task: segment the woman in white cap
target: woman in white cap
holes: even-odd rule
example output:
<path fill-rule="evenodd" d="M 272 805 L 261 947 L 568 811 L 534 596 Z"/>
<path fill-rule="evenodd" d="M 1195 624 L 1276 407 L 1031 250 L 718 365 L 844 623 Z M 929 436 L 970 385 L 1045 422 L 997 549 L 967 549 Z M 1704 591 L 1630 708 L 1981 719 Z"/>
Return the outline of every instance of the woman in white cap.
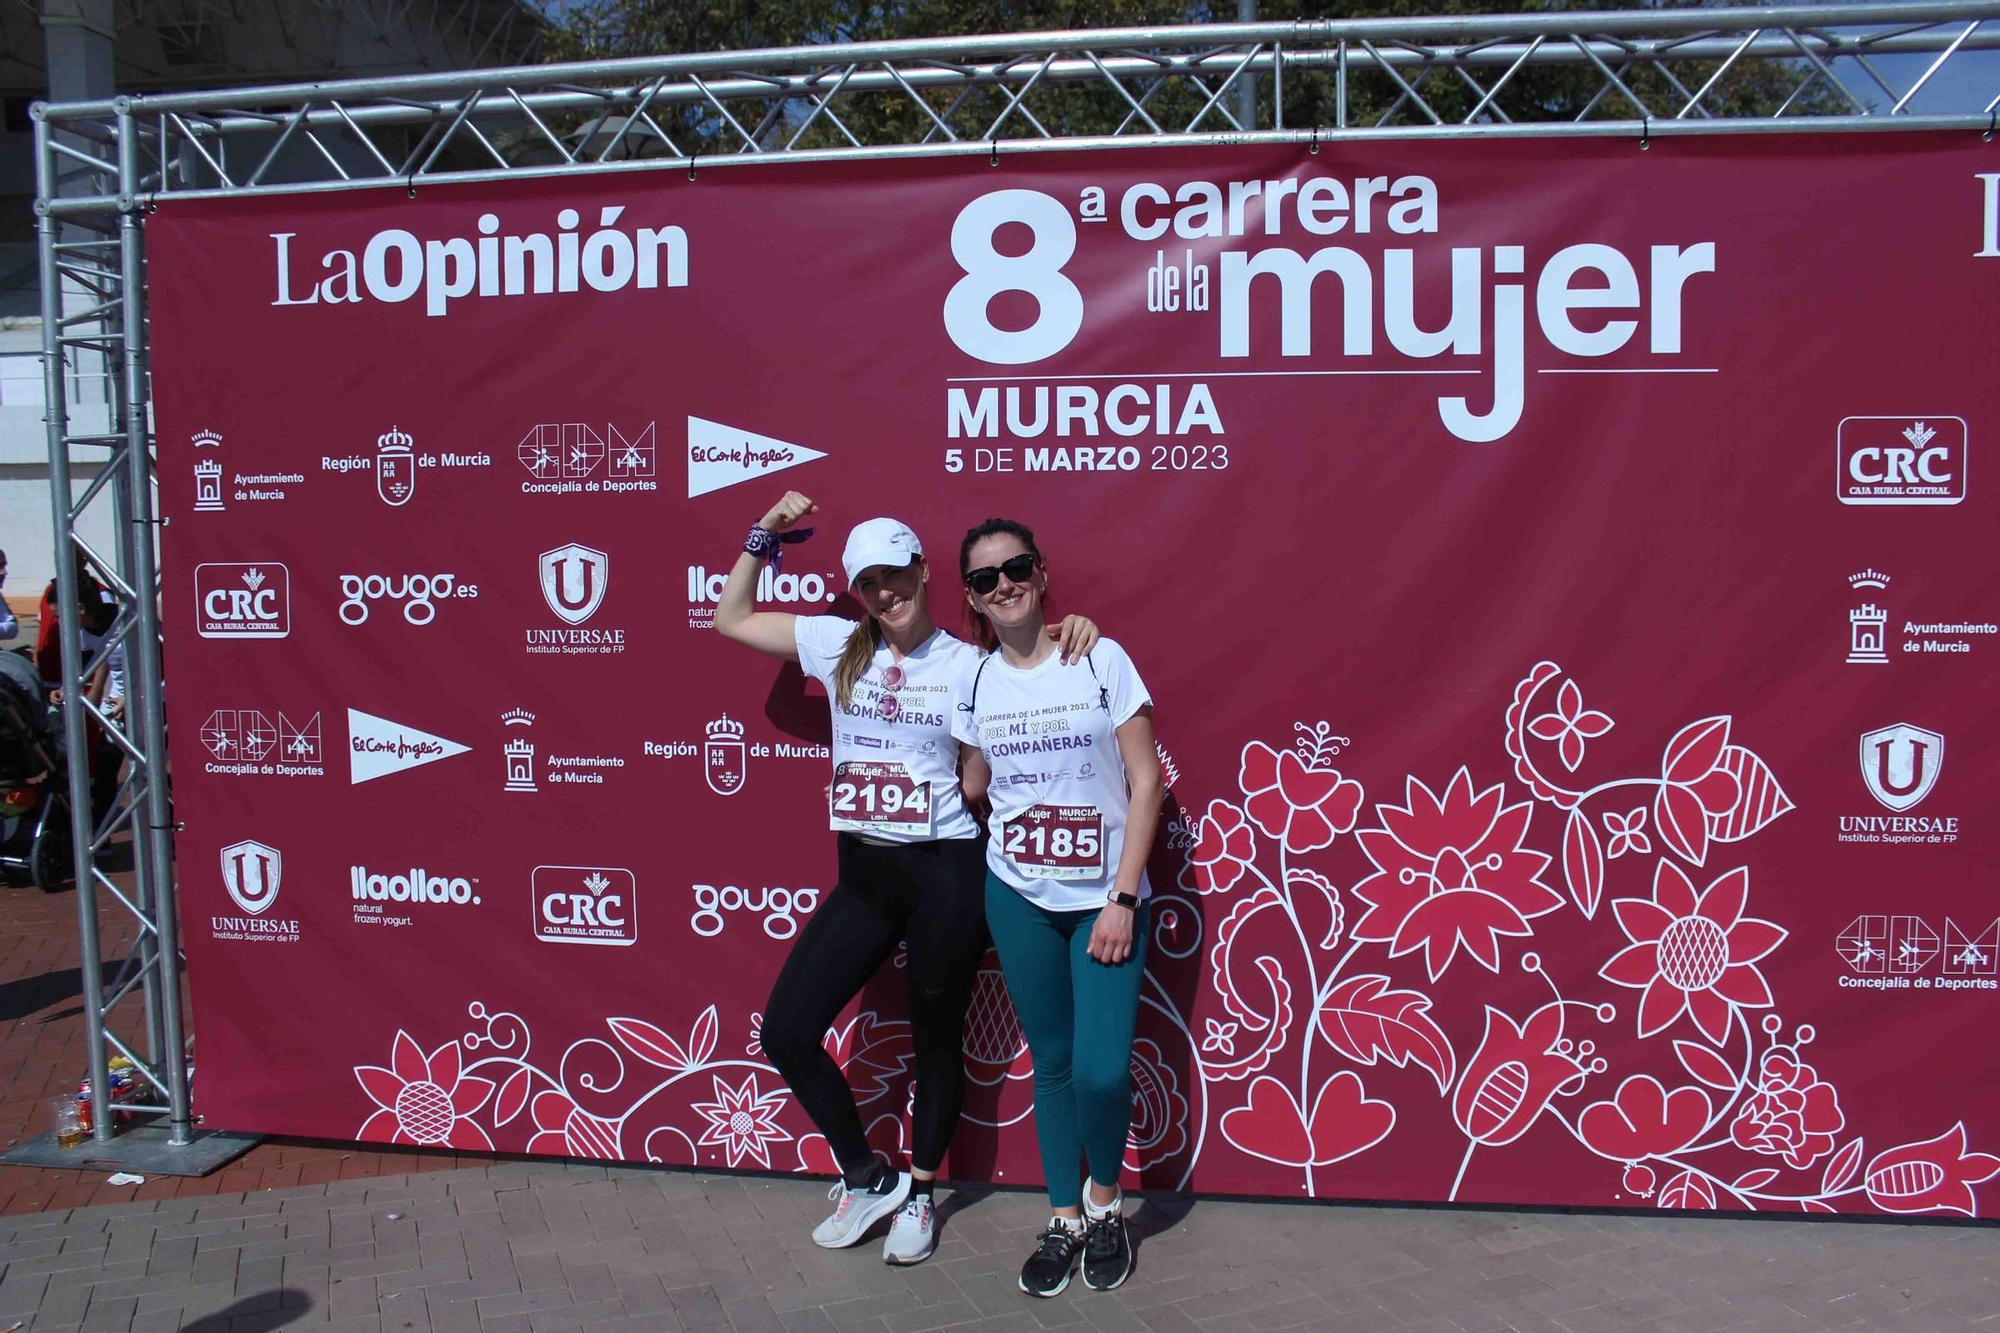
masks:
<path fill-rule="evenodd" d="M 988 942 L 983 905 L 985 864 L 982 835 L 965 803 L 950 720 L 980 660 L 980 651 L 936 628 L 927 599 L 928 568 L 916 534 L 894 519 L 872 518 L 853 528 L 843 553 L 843 570 L 866 615 L 861 621 L 755 610 L 755 591 L 763 562 L 812 532 L 796 526 L 818 507 L 804 495 L 789 491 L 751 530 L 717 605 L 713 625 L 724 637 L 798 665 L 826 687 L 832 708 L 833 781 L 829 789 L 830 825 L 837 833 L 838 883 L 802 928 L 765 1007 L 760 1043 L 828 1144 L 843 1175 L 829 1193 L 836 1207 L 812 1234 L 827 1249 L 853 1245 L 879 1218 L 895 1214 L 883 1255 L 892 1264 L 921 1263 L 935 1248 L 933 1182 L 961 1113 L 964 1083 L 962 1037 L 969 996 Z M 900 941 L 906 945 L 915 1081 L 909 1174 L 892 1170 L 873 1154 L 843 1072 L 822 1046 L 823 1034 Z M 1049 632 L 1065 659 L 1087 652 L 1098 638 L 1091 622 L 1073 616 Z"/>

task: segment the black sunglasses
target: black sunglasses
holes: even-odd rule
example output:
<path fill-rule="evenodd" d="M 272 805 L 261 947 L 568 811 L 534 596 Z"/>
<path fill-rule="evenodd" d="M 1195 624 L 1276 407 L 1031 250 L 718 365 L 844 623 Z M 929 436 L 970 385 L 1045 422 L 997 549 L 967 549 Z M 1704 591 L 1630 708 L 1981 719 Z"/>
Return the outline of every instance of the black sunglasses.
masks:
<path fill-rule="evenodd" d="M 1023 553 L 1007 560 L 996 566 L 989 566 L 971 570 L 965 576 L 966 585 L 976 594 L 985 595 L 994 591 L 1002 574 L 1015 584 L 1026 584 L 1039 562 L 1037 556 L 1032 553 Z"/>

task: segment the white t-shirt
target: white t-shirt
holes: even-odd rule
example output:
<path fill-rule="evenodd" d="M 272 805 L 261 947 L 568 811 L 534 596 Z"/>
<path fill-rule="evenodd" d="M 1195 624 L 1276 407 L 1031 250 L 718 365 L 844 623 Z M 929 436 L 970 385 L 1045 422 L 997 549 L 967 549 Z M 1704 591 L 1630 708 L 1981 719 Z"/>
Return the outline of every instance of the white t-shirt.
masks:
<path fill-rule="evenodd" d="M 991 832 L 987 855 L 990 871 L 1036 904 L 1051 911 L 1089 910 L 1103 906 L 1116 878 L 1130 803 L 1126 772 L 1115 731 L 1151 700 L 1128 655 L 1114 640 L 1101 638 L 1086 659 L 1064 666 L 1058 651 L 1026 671 L 1008 665 L 999 653 L 987 657 L 975 691 L 967 689 L 972 709 L 953 712 L 953 732 L 962 743 L 979 747 L 991 769 Z M 1136 892 L 1142 900 L 1151 894 L 1143 872 Z"/>
<path fill-rule="evenodd" d="M 795 619 L 795 640 L 802 669 L 826 688 L 832 715 L 833 789 L 829 819 L 832 828 L 899 843 L 977 837 L 979 828 L 964 806 L 958 773 L 959 746 L 951 731 L 951 719 L 981 656 L 976 648 L 940 630 L 898 663 L 887 645 L 879 646 L 853 687 L 847 709 L 839 705 L 831 676 L 857 622 L 830 615 Z M 892 668 L 900 668 L 901 683 L 892 690 L 886 682 Z"/>

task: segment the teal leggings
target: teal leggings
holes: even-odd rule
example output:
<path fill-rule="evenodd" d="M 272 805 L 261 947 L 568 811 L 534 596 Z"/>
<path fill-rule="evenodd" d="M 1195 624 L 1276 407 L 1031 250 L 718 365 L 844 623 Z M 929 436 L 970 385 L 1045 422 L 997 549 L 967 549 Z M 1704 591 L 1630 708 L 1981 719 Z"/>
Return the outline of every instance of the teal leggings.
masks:
<path fill-rule="evenodd" d="M 1075 1207 L 1081 1202 L 1079 1166 L 1086 1158 L 1091 1179 L 1107 1189 L 1119 1182 L 1131 1115 L 1129 1068 L 1145 956 L 1150 902 L 1138 909 L 1131 957 L 1114 967 L 1098 963 L 1086 951 L 1098 911 L 1052 912 L 1035 905 L 989 872 L 986 881 L 986 913 L 1012 1002 L 1033 1058 L 1036 1129 L 1049 1197 L 1054 1208 Z"/>

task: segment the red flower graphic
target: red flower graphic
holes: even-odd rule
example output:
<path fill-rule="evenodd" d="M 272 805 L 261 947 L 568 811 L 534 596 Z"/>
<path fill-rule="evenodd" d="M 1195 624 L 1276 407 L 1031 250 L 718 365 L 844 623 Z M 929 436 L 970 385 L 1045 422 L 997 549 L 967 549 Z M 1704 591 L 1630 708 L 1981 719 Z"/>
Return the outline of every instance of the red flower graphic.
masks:
<path fill-rule="evenodd" d="M 735 1168 L 747 1156 L 766 1169 L 770 1168 L 769 1143 L 791 1141 L 793 1136 L 777 1124 L 775 1119 L 786 1095 L 783 1090 L 759 1093 L 755 1072 L 751 1072 L 737 1089 L 729 1087 L 720 1076 L 713 1076 L 715 1102 L 690 1104 L 692 1109 L 702 1115 L 710 1124 L 697 1143 L 725 1147 L 728 1167 Z"/>
<path fill-rule="evenodd" d="M 1669 741 L 1662 762 L 1662 782 L 1654 803 L 1654 825 L 1667 849 L 1697 865 L 1703 864 L 1710 840 L 1709 822 L 1729 820 L 1742 791 L 1737 777 L 1726 764 L 1730 718 L 1719 715 L 1687 725 Z"/>
<path fill-rule="evenodd" d="M 368 1066 L 352 1067 L 365 1092 L 379 1107 L 358 1130 L 358 1139 L 380 1141 L 386 1132 L 391 1143 L 419 1145 L 444 1145 L 463 1149 L 493 1151 L 491 1140 L 481 1127 L 467 1118 L 483 1105 L 495 1086 L 490 1080 L 461 1073 L 460 1047 L 454 1042 L 443 1045 L 426 1058 L 407 1033 L 399 1030 L 393 1043 L 392 1068 Z"/>
<path fill-rule="evenodd" d="M 1846 1125 L 1834 1088 L 1819 1080 L 1813 1067 L 1797 1060 L 1795 1049 L 1775 1046 L 1761 1058 L 1756 1092 L 1744 1102 L 1731 1123 L 1731 1135 L 1737 1146 L 1767 1155 L 1782 1155 L 1793 1167 L 1804 1168 L 1833 1151 L 1836 1137 Z"/>
<path fill-rule="evenodd" d="M 865 1133 L 868 1144 L 880 1158 L 893 1168 L 906 1170 L 908 1165 L 904 1152 L 902 1116 L 891 1111 L 876 1117 L 867 1125 Z M 841 1175 L 841 1169 L 823 1135 L 814 1131 L 797 1139 L 796 1149 L 801 1171 L 821 1175 Z"/>
<path fill-rule="evenodd" d="M 1612 719 L 1603 713 L 1584 709 L 1579 688 L 1573 681 L 1566 680 L 1559 689 L 1556 712 L 1540 714 L 1528 724 L 1528 730 L 1539 739 L 1559 742 L 1559 753 L 1566 770 L 1574 772 L 1583 758 L 1586 740 L 1606 734 L 1614 725 Z"/>
<path fill-rule="evenodd" d="M 582 1110 L 568 1094 L 555 1090 L 547 1090 L 537 1095 L 531 1104 L 531 1114 L 537 1130 L 525 1149 L 528 1153 L 544 1152 L 602 1160 L 615 1160 L 620 1157 L 619 1128 L 615 1123 Z"/>
<path fill-rule="evenodd" d="M 1628 1163 L 1623 1172 L 1622 1183 L 1625 1190 L 1642 1199 L 1652 1197 L 1655 1176 L 1650 1167 L 1639 1163 Z"/>
<path fill-rule="evenodd" d="M 1623 1080 L 1611 1101 L 1600 1101 L 1587 1106 L 1579 1119 L 1579 1133 L 1586 1145 L 1609 1159 L 1629 1161 L 1676 1152 L 1694 1142 L 1707 1125 L 1712 1107 L 1706 1091 L 1689 1085 L 1668 1093 L 1652 1076 L 1638 1075 Z"/>
<path fill-rule="evenodd" d="M 1250 741 L 1242 751 L 1238 783 L 1248 799 L 1245 806 L 1250 819 L 1269 836 L 1280 839 L 1288 852 L 1296 853 L 1328 847 L 1337 835 L 1352 830 L 1364 794 L 1359 783 L 1343 778 L 1338 770 L 1310 768 L 1292 751 L 1279 752 L 1260 741 Z"/>
<path fill-rule="evenodd" d="M 1895 1147 L 1877 1155 L 1867 1166 L 1864 1185 L 1870 1201 L 1883 1210 L 1896 1213 L 1954 1212 L 1971 1218 L 1978 1213 L 1971 1186 L 2000 1176 L 2000 1156 L 1969 1152 L 1963 1121 L 1932 1140 Z"/>
<path fill-rule="evenodd" d="M 1787 932 L 1772 922 L 1743 916 L 1748 892 L 1748 871 L 1739 867 L 1716 880 L 1697 898 L 1691 883 L 1677 867 L 1663 859 L 1657 864 L 1652 899 L 1619 899 L 1612 904 L 1620 924 L 1633 943 L 1600 968 L 1600 975 L 1618 985 L 1645 989 L 1638 1016 L 1639 1036 L 1648 1037 L 1663 1031 L 1686 1011 L 1712 1043 L 1724 1043 L 1735 1008 L 1768 1008 L 1773 998 L 1756 963 L 1786 938 Z"/>
<path fill-rule="evenodd" d="M 1124 1162 L 1128 1169 L 1138 1172 L 1179 1155 L 1187 1146 L 1188 1101 L 1179 1088 L 1179 1080 L 1157 1042 L 1142 1036 L 1133 1043 L 1130 1061 L 1132 1117 L 1128 1130 Z"/>
<path fill-rule="evenodd" d="M 1203 894 L 1226 892 L 1243 876 L 1255 855 L 1254 835 L 1241 810 L 1223 800 L 1213 800 L 1200 822 L 1198 840 L 1189 854 L 1190 887 Z"/>
<path fill-rule="evenodd" d="M 1482 1145 L 1506 1145 L 1523 1134 L 1557 1093 L 1578 1091 L 1588 1070 L 1574 1057 L 1564 1036 L 1561 1003 L 1553 1001 L 1531 1014 L 1525 1024 L 1516 1024 L 1508 1015 L 1489 1005 L 1486 1010 L 1486 1029 L 1479 1049 L 1469 1064 L 1453 1102 L 1454 1119 L 1467 1136 Z"/>
<path fill-rule="evenodd" d="M 1652 850 L 1650 838 L 1643 831 L 1647 815 L 1644 807 L 1638 807 L 1624 815 L 1607 811 L 1603 816 L 1606 831 L 1611 835 L 1606 855 L 1614 860 L 1628 853 L 1648 854 Z"/>
<path fill-rule="evenodd" d="M 1275 1078 L 1260 1075 L 1252 1084 L 1246 1104 L 1225 1112 L 1220 1121 L 1221 1135 L 1241 1151 L 1263 1160 L 1290 1166 L 1326 1166 L 1358 1154 L 1386 1137 L 1395 1124 L 1396 1112 L 1392 1102 L 1368 1098 L 1358 1074 L 1342 1070 L 1320 1087 L 1309 1118 L 1291 1092 Z"/>
<path fill-rule="evenodd" d="M 1499 970 L 1499 936 L 1529 936 L 1528 920 L 1556 909 L 1563 898 L 1539 879 L 1551 858 L 1522 845 L 1532 814 L 1530 802 L 1504 807 L 1501 784 L 1475 794 L 1468 770 L 1461 767 L 1441 800 L 1415 776 L 1407 779 L 1406 807 L 1376 805 L 1383 826 L 1357 835 L 1377 872 L 1356 885 L 1353 893 L 1371 908 L 1352 928 L 1350 939 L 1392 942 L 1392 957 L 1423 948 L 1432 980 L 1441 974 L 1461 945 L 1490 972 Z"/>

